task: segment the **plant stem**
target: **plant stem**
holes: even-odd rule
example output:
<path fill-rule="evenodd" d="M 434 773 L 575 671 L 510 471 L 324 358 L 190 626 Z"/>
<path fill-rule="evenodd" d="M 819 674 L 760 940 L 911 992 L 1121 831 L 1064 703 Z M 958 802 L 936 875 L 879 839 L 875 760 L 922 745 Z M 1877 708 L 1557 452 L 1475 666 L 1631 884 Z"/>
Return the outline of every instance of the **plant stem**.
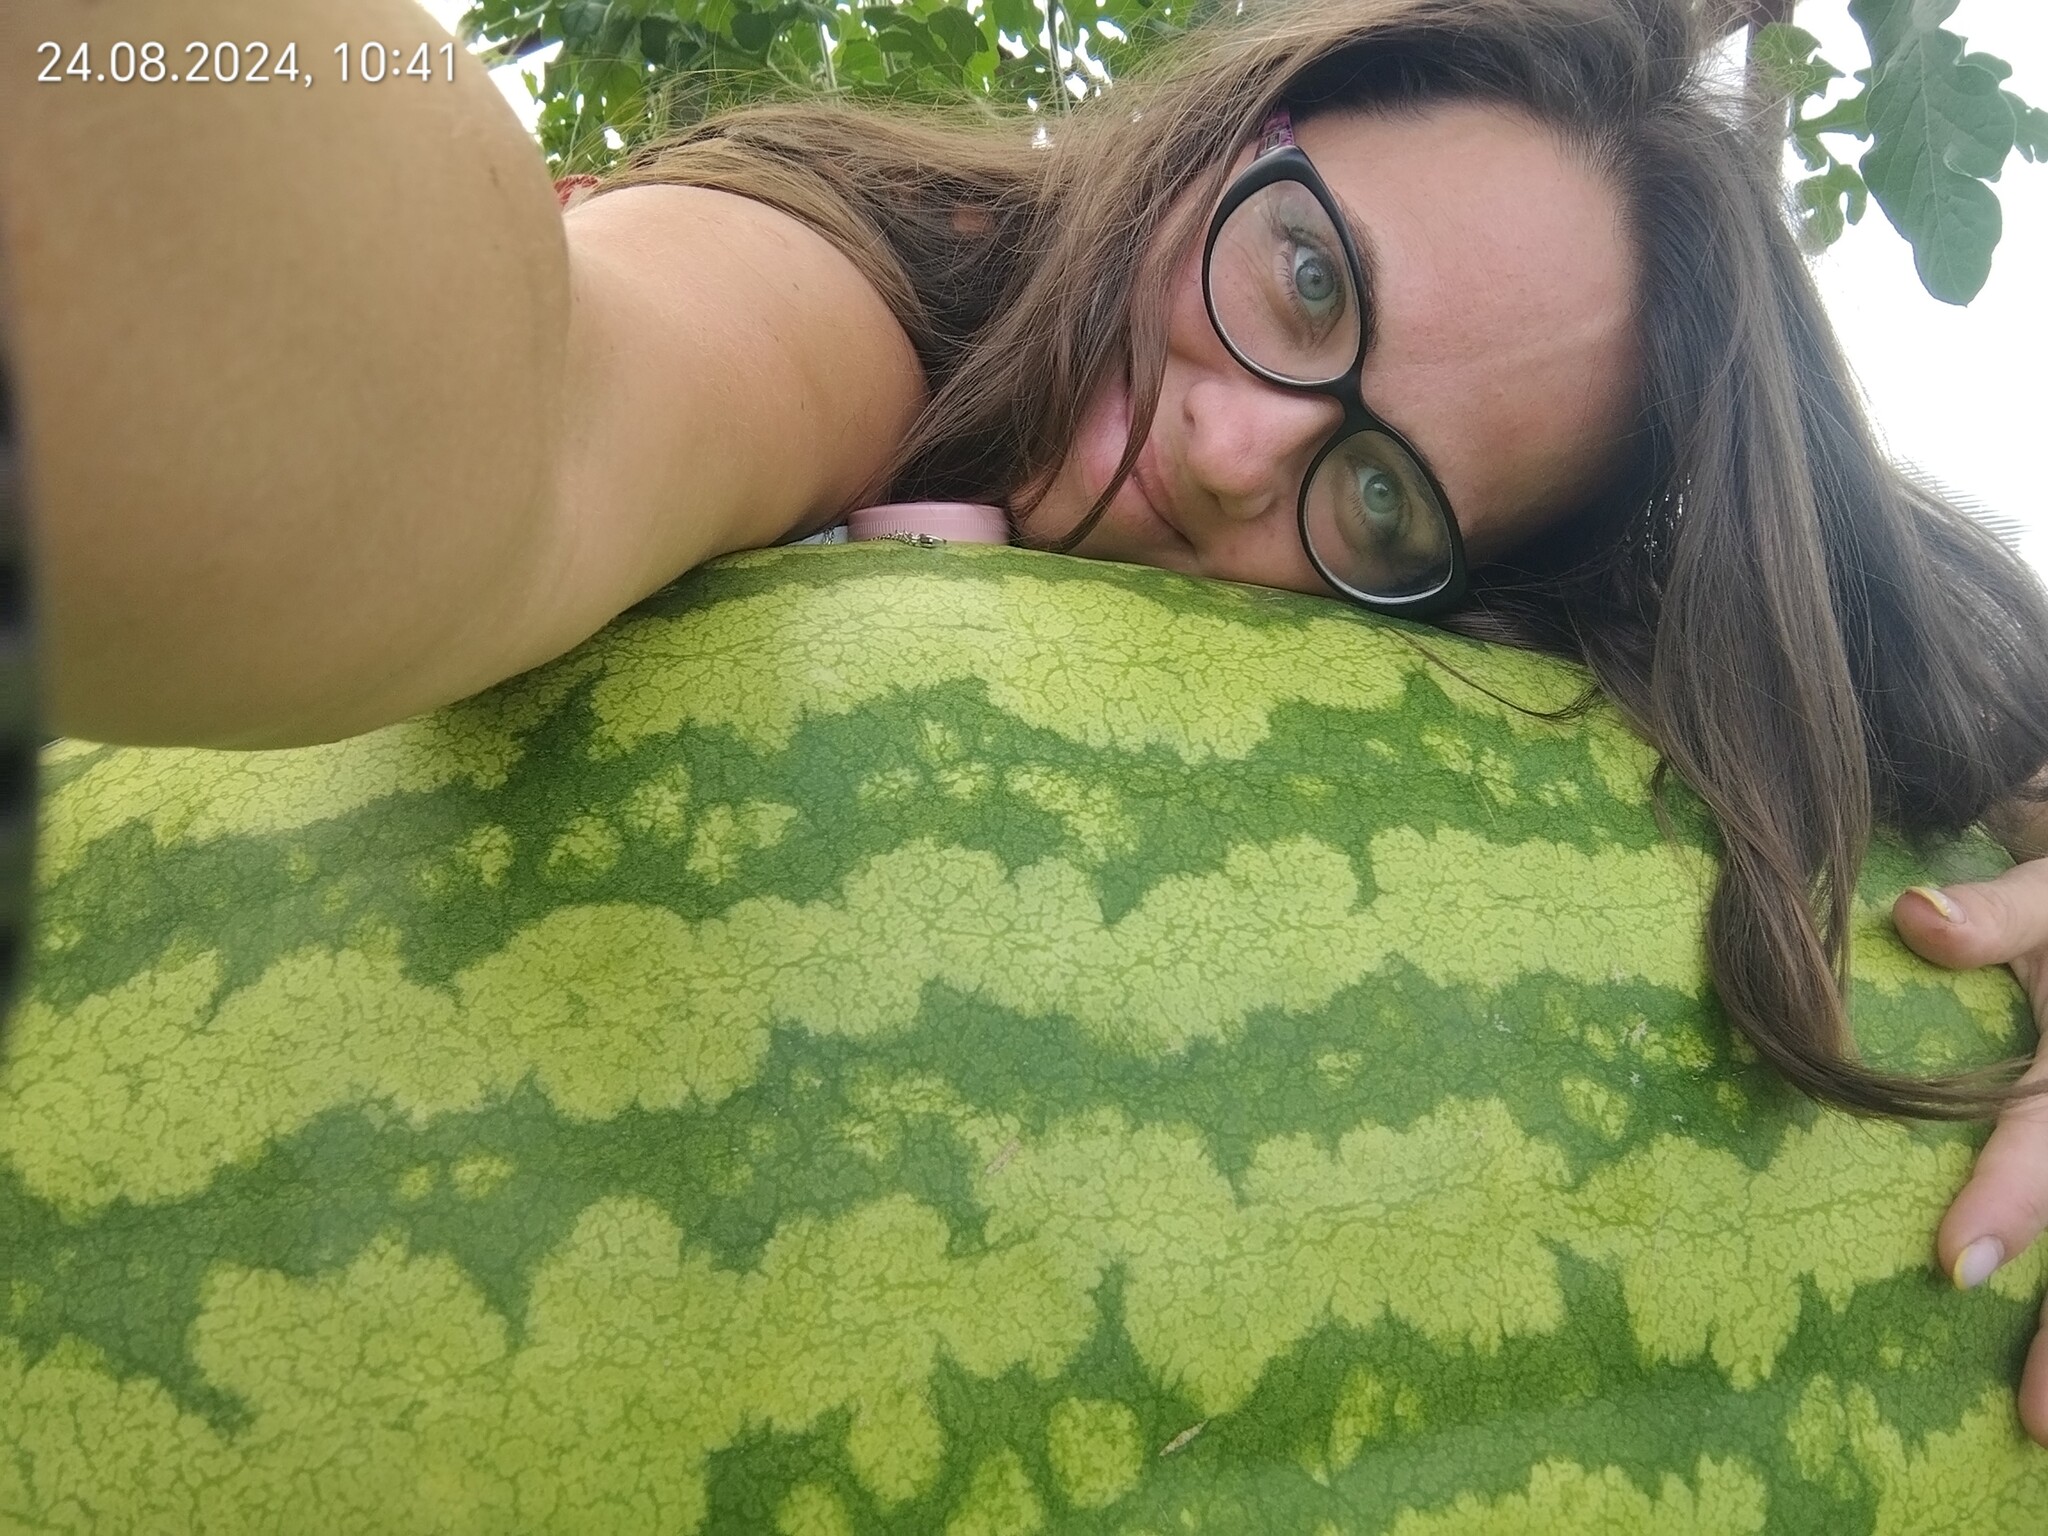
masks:
<path fill-rule="evenodd" d="M 1049 74 L 1062 114 L 1066 112 L 1070 105 L 1063 72 L 1058 57 L 1060 46 L 1060 26 L 1065 10 L 1058 0 L 1046 0 Z"/>

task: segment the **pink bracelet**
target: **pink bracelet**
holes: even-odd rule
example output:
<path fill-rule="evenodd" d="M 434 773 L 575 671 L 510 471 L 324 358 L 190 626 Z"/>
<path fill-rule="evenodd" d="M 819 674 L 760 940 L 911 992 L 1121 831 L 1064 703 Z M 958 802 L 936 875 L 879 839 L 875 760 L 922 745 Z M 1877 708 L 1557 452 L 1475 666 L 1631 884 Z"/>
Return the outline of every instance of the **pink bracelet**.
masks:
<path fill-rule="evenodd" d="M 874 506 L 851 512 L 847 520 L 849 542 L 901 535 L 925 536 L 953 542 L 1007 544 L 1010 540 L 1008 521 L 1001 508 L 985 504 L 939 501 L 927 501 Z"/>

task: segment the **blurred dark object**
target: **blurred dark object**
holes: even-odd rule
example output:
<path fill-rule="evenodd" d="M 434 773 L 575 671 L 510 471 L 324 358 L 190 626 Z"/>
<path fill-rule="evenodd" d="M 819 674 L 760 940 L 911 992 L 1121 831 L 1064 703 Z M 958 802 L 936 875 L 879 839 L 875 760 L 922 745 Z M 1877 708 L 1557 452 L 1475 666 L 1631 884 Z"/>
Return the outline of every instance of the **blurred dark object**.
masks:
<path fill-rule="evenodd" d="M 26 969 L 37 802 L 37 761 L 42 735 L 36 720 L 25 472 L 15 412 L 4 315 L 0 315 L 0 1038 Z M 0 269 L 0 295 L 4 295 L 4 269 Z"/>

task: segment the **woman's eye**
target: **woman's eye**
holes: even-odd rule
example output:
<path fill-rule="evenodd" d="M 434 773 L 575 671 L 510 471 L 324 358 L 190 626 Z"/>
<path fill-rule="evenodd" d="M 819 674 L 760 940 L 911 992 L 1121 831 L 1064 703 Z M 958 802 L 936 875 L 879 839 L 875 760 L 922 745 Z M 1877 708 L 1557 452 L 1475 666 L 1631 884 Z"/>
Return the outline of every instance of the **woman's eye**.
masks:
<path fill-rule="evenodd" d="M 1339 295 L 1340 280 L 1326 253 L 1309 246 L 1297 244 L 1293 250 L 1293 282 L 1296 293 L 1310 308 L 1319 312 L 1328 308 L 1332 300 Z"/>
<path fill-rule="evenodd" d="M 1283 249 L 1282 259 L 1294 308 L 1319 332 L 1343 313 L 1346 283 L 1340 269 L 1327 250 L 1294 235 Z"/>
<path fill-rule="evenodd" d="M 1363 524 L 1379 541 L 1393 541 L 1402 535 L 1408 519 L 1408 505 L 1405 491 L 1396 477 L 1384 469 L 1364 465 L 1358 470 L 1356 480 L 1358 504 Z"/>

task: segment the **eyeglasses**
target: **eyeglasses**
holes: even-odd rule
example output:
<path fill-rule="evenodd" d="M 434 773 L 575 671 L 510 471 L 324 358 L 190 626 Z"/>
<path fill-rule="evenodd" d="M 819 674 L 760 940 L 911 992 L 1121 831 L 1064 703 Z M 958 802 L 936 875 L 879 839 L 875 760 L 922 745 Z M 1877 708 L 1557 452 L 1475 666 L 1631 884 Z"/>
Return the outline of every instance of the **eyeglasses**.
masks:
<path fill-rule="evenodd" d="M 1211 221 L 1203 261 L 1204 301 L 1218 336 L 1235 359 L 1255 376 L 1282 388 L 1330 396 L 1342 405 L 1343 421 L 1310 462 L 1299 495 L 1298 520 L 1303 546 L 1316 570 L 1339 592 L 1369 609 L 1411 617 L 1427 616 L 1457 603 L 1466 588 L 1466 565 L 1459 531 L 1440 486 L 1420 454 L 1363 403 L 1357 381 L 1369 338 L 1365 285 L 1354 243 L 1331 193 L 1294 139 L 1290 115 L 1282 108 L 1268 117 L 1254 161 L 1226 191 Z"/>

